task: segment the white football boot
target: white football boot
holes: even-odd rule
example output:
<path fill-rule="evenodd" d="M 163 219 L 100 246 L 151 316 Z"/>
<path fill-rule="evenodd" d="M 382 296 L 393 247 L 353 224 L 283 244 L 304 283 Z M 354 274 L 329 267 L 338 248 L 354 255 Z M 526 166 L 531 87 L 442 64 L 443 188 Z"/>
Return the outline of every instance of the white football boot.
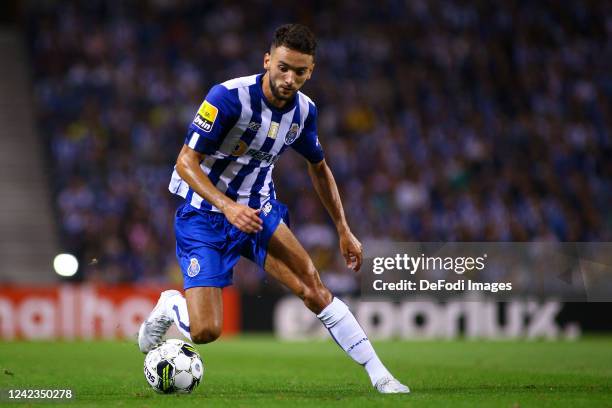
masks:
<path fill-rule="evenodd" d="M 180 295 L 180 292 L 176 290 L 168 290 L 161 293 L 160 297 L 156 305 L 145 321 L 141 324 L 138 335 L 138 344 L 142 353 L 147 353 L 162 342 L 162 338 L 171 326 L 174 320 L 172 316 L 170 316 L 166 310 L 166 301 L 170 296 Z"/>
<path fill-rule="evenodd" d="M 377 381 L 375 385 L 376 390 L 380 393 L 385 394 L 410 393 L 409 388 L 398 381 L 398 380 L 391 376 L 386 376 Z"/>

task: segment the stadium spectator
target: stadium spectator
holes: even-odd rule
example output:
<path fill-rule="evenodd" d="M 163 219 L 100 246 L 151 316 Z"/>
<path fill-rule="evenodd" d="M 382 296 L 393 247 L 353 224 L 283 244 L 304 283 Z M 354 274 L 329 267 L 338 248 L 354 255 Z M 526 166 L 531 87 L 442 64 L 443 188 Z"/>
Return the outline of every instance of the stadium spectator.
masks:
<path fill-rule="evenodd" d="M 387 1 L 381 3 L 346 1 L 296 9 L 280 10 L 261 0 L 257 7 L 241 8 L 239 2 L 157 1 L 116 3 L 101 1 L 29 3 L 25 11 L 32 62 L 40 133 L 45 137 L 54 169 L 55 195 L 65 244 L 86 262 L 85 279 L 115 282 L 164 279 L 176 272 L 172 227 L 174 199 L 167 189 L 171 168 L 189 122 L 210 85 L 260 66 L 270 35 L 259 22 L 265 19 L 269 28 L 287 21 L 301 21 L 311 26 L 319 38 L 321 63 L 305 91 L 320 105 L 320 138 L 338 183 L 352 227 L 367 249 L 369 240 L 426 241 L 526 241 L 531 240 L 612 241 L 612 146 L 610 132 L 612 128 L 612 11 L 609 3 L 594 1 L 537 2 Z M 314 199 L 301 161 L 287 156 L 276 165 L 275 178 L 282 199 L 291 207 L 294 227 L 303 242 L 310 242 L 321 270 L 335 270 L 330 281 L 351 289 L 331 258 L 336 251 L 324 210 Z M 257 272 L 246 267 L 245 285 L 252 287 Z"/>

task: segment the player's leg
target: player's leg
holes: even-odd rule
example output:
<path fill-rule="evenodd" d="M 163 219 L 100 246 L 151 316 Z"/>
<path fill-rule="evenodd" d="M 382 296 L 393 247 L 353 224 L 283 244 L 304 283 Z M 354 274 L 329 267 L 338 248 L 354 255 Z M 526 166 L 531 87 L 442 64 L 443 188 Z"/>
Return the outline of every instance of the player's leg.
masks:
<path fill-rule="evenodd" d="M 163 336 L 173 322 L 185 337 L 196 343 L 208 343 L 219 337 L 221 331 L 223 310 L 221 291 L 223 287 L 230 285 L 232 280 L 232 269 L 239 257 L 239 251 L 232 246 L 226 245 L 228 224 L 222 214 L 201 213 L 186 204 L 177 211 L 175 222 L 175 231 L 177 244 L 176 251 L 177 257 L 184 279 L 185 297 L 177 290 L 166 291 L 162 293 L 156 306 L 141 326 L 138 340 L 141 351 L 147 352 L 161 342 Z"/>
<path fill-rule="evenodd" d="M 175 222 L 175 231 L 177 242 L 177 257 L 183 273 L 185 293 L 185 297 L 173 297 L 170 307 L 175 324 L 186 337 L 199 344 L 212 342 L 221 335 L 223 317 L 222 288 L 231 284 L 233 267 L 239 258 L 239 252 L 233 241 L 238 241 L 242 237 L 238 235 L 232 240 L 228 240 L 228 231 L 232 227 L 221 213 L 201 213 L 189 207 L 178 210 Z"/>
<path fill-rule="evenodd" d="M 146 353 L 157 346 L 161 341 L 163 336 L 172 324 L 173 319 L 168 310 L 168 301 L 170 298 L 181 297 L 183 296 L 177 290 L 169 290 L 162 292 L 157 303 L 147 318 L 144 320 L 139 329 L 138 336 L 138 343 L 140 350 L 144 353 Z"/>
<path fill-rule="evenodd" d="M 302 299 L 306 307 L 310 309 L 313 313 L 318 314 L 333 301 L 333 296 L 321 281 L 318 273 L 309 255 L 286 225 L 281 223 L 276 230 L 268 244 L 267 254 L 264 269 L 288 288 L 296 295 Z"/>
<path fill-rule="evenodd" d="M 180 292 L 176 291 L 166 298 L 164 303 L 165 315 L 171 317 L 175 325 L 182 334 L 188 339 L 198 344 L 202 344 L 211 342 L 217 339 L 221 335 L 223 316 L 222 289 L 215 287 L 191 287 L 186 290 L 184 298 Z"/>
<path fill-rule="evenodd" d="M 185 297 L 178 290 L 169 290 L 162 293 L 156 306 L 141 326 L 139 332 L 139 346 L 142 352 L 147 352 L 160 343 L 163 336 L 173 323 L 184 336 L 191 341 L 198 344 L 210 343 L 221 335 L 223 316 L 222 289 L 217 287 L 192 287 L 185 290 Z"/>
<path fill-rule="evenodd" d="M 147 352 L 158 344 L 173 322 L 178 329 L 186 338 L 195 343 L 200 344 L 212 342 L 220 336 L 222 328 L 223 316 L 222 289 L 218 287 L 191 287 L 185 290 L 185 297 L 178 290 L 169 290 L 162 293 L 156 306 L 148 317 L 143 323 L 139 331 L 139 345 L 142 352 Z"/>
<path fill-rule="evenodd" d="M 188 326 L 190 333 L 190 337 L 193 342 L 200 344 L 208 343 L 217 339 L 220 335 L 222 330 L 223 316 L 223 312 L 222 289 L 217 287 L 193 287 L 186 290 L 185 294 L 188 313 L 187 320 L 192 323 Z M 178 318 L 178 314 L 175 320 L 175 324 Z"/>
<path fill-rule="evenodd" d="M 307 307 L 315 313 L 328 330 L 336 342 L 351 358 L 365 368 L 372 383 L 378 391 L 385 393 L 402 393 L 409 392 L 408 388 L 397 381 L 389 372 L 378 357 L 365 333 L 345 303 L 334 297 L 321 281 L 318 273 L 311 259 L 294 235 L 285 224 L 281 223 L 272 236 L 268 244 L 265 270 L 288 287 L 291 291 L 302 299 Z"/>

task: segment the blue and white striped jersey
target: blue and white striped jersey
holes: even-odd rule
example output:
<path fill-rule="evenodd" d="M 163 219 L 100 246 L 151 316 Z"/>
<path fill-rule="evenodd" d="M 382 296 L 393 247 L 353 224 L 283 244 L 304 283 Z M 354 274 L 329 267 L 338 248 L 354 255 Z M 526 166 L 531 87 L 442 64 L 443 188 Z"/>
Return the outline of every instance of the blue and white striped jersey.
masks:
<path fill-rule="evenodd" d="M 272 176 L 274 165 L 280 155 L 290 146 L 311 162 L 316 163 L 324 158 L 323 151 L 318 140 L 316 124 L 317 110 L 312 100 L 299 91 L 293 101 L 280 110 L 267 102 L 262 89 L 262 74 L 250 76 L 233 79 L 214 86 L 207 95 L 189 128 L 185 143 L 191 148 L 206 155 L 200 166 L 216 188 L 235 201 L 258 209 L 270 198 L 276 198 Z M 191 189 L 174 169 L 168 190 L 186 199 L 195 208 L 220 212 L 216 208 Z"/>

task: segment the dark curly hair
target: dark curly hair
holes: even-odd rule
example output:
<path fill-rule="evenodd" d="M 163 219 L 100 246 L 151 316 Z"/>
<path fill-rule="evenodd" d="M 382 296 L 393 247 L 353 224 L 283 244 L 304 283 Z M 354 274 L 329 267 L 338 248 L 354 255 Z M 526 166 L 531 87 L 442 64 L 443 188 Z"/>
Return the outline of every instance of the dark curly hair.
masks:
<path fill-rule="evenodd" d="M 275 31 L 272 43 L 272 47 L 275 48 L 280 46 L 284 46 L 290 49 L 309 55 L 315 56 L 316 46 L 317 46 L 315 36 L 309 28 L 301 24 L 286 24 L 277 28 Z"/>

